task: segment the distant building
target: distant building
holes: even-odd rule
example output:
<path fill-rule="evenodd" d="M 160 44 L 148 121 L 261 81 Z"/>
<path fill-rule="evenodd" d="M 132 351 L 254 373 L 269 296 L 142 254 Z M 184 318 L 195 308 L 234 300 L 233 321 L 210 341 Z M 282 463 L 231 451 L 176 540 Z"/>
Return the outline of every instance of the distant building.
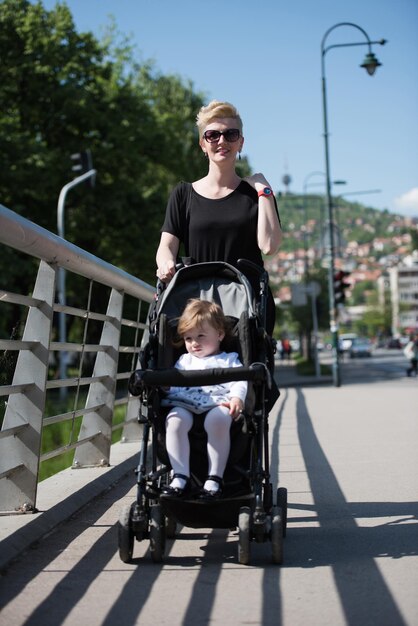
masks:
<path fill-rule="evenodd" d="M 389 276 L 392 307 L 392 331 L 394 335 L 398 335 L 404 332 L 410 332 L 414 330 L 418 330 L 418 250 L 411 255 L 405 258 L 403 263 L 388 269 Z"/>

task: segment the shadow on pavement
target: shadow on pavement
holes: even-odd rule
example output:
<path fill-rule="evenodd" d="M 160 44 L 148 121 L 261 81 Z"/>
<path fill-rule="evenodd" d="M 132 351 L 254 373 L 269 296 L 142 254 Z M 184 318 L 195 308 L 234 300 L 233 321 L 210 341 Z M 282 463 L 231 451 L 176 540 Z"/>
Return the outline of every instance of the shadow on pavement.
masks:
<path fill-rule="evenodd" d="M 132 487 L 133 479 L 130 477 L 121 481 L 110 491 L 95 501 L 96 506 L 88 507 L 88 522 L 83 521 L 83 511 L 79 512 L 56 529 L 48 536 L 21 555 L 16 562 L 11 564 L 3 578 L 7 581 L 7 590 L 3 586 L 0 603 L 0 607 L 4 606 L 23 591 L 27 584 L 45 569 L 86 529 L 86 525 L 93 526 L 112 504 L 124 496 Z M 109 560 L 113 557 L 117 543 L 115 527 L 111 526 L 57 586 L 52 592 L 27 620 L 25 624 L 40 624 L 42 615 L 45 624 L 60 623 L 79 600 L 86 592 L 90 583 L 94 581 Z M 48 546 L 48 550 L 36 550 L 41 544 Z M 26 568 L 18 567 L 22 562 L 26 562 Z M 19 575 L 15 575 L 18 569 Z"/>
<path fill-rule="evenodd" d="M 354 626 L 368 623 L 398 625 L 405 624 L 394 599 L 375 561 L 375 557 L 384 556 L 396 558 L 417 553 L 416 524 L 405 524 L 401 530 L 393 523 L 375 527 L 359 527 L 355 520 L 356 516 L 388 514 L 417 515 L 417 509 L 409 504 L 373 503 L 359 504 L 347 502 L 330 465 L 317 439 L 302 390 L 297 390 L 297 419 L 300 444 L 308 474 L 319 527 L 290 529 L 286 542 L 286 567 L 308 567 L 331 566 L 347 625 Z"/>

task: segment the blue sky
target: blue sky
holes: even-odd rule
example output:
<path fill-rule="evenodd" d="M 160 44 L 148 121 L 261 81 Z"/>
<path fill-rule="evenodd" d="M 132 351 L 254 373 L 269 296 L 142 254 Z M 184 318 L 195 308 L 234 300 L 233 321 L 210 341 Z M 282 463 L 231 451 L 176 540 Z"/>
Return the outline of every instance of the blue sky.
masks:
<path fill-rule="evenodd" d="M 133 37 L 139 60 L 153 60 L 158 71 L 177 75 L 192 82 L 195 90 L 205 93 L 207 101 L 215 98 L 232 102 L 239 110 L 244 122 L 245 152 L 254 171 L 262 171 L 276 191 L 284 191 L 283 174 L 291 175 L 290 192 L 301 193 L 305 190 L 322 194 L 324 176 L 312 173 L 325 171 L 321 87 L 321 40 L 328 29 L 341 22 L 354 23 L 366 31 L 372 41 L 384 38 L 389 41 L 385 46 L 373 45 L 373 50 L 382 65 L 371 78 L 360 66 L 367 51 L 367 46 L 335 48 L 326 53 L 326 68 L 331 179 L 346 179 L 347 185 L 333 189 L 372 207 L 418 217 L 418 0 L 191 0 L 67 0 L 78 31 L 92 31 L 99 37 L 112 14 L 120 31 Z M 327 37 L 327 45 L 367 41 L 355 27 L 335 28 Z M 47 9 L 53 8 L 56 0 L 43 0 Z"/>

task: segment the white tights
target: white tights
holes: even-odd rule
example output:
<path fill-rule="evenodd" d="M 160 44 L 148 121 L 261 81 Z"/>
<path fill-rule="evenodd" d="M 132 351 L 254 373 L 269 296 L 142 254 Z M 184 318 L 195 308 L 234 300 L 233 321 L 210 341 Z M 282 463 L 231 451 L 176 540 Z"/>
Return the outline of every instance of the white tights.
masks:
<path fill-rule="evenodd" d="M 193 424 L 193 413 L 182 407 L 172 407 L 166 419 L 166 448 L 171 464 L 174 473 L 180 473 L 190 477 L 190 447 L 188 434 Z M 207 448 L 209 467 L 209 475 L 223 476 L 230 449 L 230 428 L 232 419 L 229 413 L 228 407 L 218 406 L 210 410 L 206 415 L 204 422 L 204 427 L 208 438 Z M 215 492 L 220 486 L 213 481 L 206 481 L 204 488 Z M 184 488 L 185 480 L 176 478 L 171 483 L 171 487 Z"/>

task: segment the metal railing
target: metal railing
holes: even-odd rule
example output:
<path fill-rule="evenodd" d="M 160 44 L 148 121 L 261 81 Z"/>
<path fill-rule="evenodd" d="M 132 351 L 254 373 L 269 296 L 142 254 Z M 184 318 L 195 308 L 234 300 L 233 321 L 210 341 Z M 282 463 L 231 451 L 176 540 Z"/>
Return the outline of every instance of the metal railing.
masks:
<path fill-rule="evenodd" d="M 137 420 L 138 400 L 128 395 L 127 380 L 136 365 L 141 344 L 146 341 L 148 309 L 156 291 L 151 286 L 42 228 L 0 205 L 0 243 L 39 261 L 31 295 L 15 293 L 7 290 L 7 275 L 2 277 L 5 289 L 0 291 L 0 307 L 9 307 L 3 319 L 10 319 L 9 339 L 0 337 L 0 371 L 1 375 L 0 398 L 6 397 L 3 423 L 0 433 L 0 514 L 17 513 L 35 510 L 40 463 L 74 449 L 73 467 L 107 466 L 109 462 L 113 430 L 122 429 L 122 442 L 141 439 Z M 76 307 L 59 304 L 57 273 L 63 269 L 76 281 L 77 302 L 85 292 L 85 307 Z M 48 426 L 62 422 L 70 423 L 68 443 L 42 452 L 43 436 Z M 58 315 L 64 315 L 71 341 L 61 342 L 55 340 Z M 55 354 L 68 360 L 69 377 L 60 378 Z M 115 408 L 121 406 L 125 414 L 121 423 L 114 423 Z M 16 319 L 25 318 L 22 333 L 15 333 Z M 62 405 L 66 395 L 63 391 L 70 390 L 72 407 Z M 62 410 L 56 414 L 51 414 L 58 407 Z"/>

